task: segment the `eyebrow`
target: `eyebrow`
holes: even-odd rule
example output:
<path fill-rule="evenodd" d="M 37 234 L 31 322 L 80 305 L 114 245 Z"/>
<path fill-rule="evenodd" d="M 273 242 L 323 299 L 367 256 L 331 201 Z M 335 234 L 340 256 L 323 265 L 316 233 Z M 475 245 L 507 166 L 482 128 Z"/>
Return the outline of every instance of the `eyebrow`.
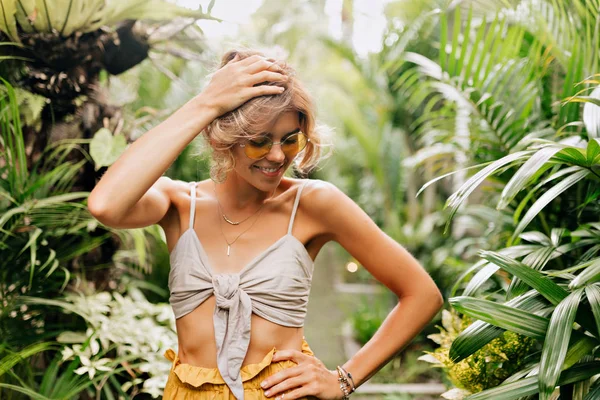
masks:
<path fill-rule="evenodd" d="M 282 139 L 287 137 L 293 134 L 300 132 L 302 130 L 299 128 L 294 129 L 296 130 L 287 133 L 282 136 Z M 268 136 L 272 138 L 273 134 L 269 132 L 267 132 L 263 133 L 264 136 Z"/>

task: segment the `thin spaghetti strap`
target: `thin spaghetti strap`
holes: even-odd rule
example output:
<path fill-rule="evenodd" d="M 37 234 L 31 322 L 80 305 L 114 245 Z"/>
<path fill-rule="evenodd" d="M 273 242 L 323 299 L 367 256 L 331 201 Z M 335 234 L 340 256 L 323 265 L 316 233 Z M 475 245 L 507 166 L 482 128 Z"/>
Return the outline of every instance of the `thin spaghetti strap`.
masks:
<path fill-rule="evenodd" d="M 191 190 L 190 194 L 191 196 L 190 211 L 189 228 L 193 228 L 194 224 L 195 211 L 196 193 L 196 184 L 195 182 L 191 182 Z"/>
<path fill-rule="evenodd" d="M 296 213 L 300 198 L 302 190 L 307 183 L 309 179 L 305 179 L 303 183 L 299 186 L 295 199 L 292 211 L 288 228 L 288 234 L 291 234 Z"/>

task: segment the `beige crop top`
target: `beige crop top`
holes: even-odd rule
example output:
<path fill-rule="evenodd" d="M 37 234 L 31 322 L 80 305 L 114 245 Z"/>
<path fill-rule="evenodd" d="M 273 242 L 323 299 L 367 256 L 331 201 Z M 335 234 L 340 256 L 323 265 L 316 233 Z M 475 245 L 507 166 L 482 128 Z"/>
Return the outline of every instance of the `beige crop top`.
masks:
<path fill-rule="evenodd" d="M 176 318 L 180 318 L 191 312 L 213 294 L 216 298 L 213 320 L 217 351 L 217 365 L 221 375 L 235 397 L 239 400 L 244 398 L 240 369 L 249 345 L 251 320 L 251 312 L 276 324 L 288 327 L 302 327 L 304 323 L 312 279 L 314 263 L 302 242 L 292 235 L 292 227 L 302 191 L 307 181 L 300 183 L 294 202 L 287 233 L 248 263 L 237 273 L 214 273 L 206 253 L 193 228 L 194 222 L 196 191 L 196 183 L 191 183 L 191 199 L 189 228 L 182 234 L 171 253 L 170 258 L 171 269 L 169 276 L 170 301 Z"/>

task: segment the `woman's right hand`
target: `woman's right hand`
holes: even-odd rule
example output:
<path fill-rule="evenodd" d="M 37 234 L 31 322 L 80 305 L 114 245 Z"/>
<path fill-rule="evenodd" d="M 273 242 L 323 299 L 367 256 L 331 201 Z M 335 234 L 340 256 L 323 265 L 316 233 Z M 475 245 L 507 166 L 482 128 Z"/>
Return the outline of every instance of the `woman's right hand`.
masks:
<path fill-rule="evenodd" d="M 272 85 L 256 85 L 265 81 L 274 82 L 286 82 L 289 78 L 283 74 L 283 69 L 275 62 L 268 61 L 265 57 L 254 55 L 241 60 L 237 54 L 231 61 L 214 73 L 208 85 L 198 96 L 202 99 L 201 103 L 211 110 L 215 118 L 240 106 L 251 98 L 259 96 L 279 94 L 284 91 L 284 87 Z"/>

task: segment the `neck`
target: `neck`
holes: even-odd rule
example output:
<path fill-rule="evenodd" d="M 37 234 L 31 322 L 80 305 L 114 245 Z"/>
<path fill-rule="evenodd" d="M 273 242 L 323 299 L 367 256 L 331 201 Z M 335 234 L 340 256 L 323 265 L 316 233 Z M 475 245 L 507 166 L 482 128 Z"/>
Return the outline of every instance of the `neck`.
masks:
<path fill-rule="evenodd" d="M 251 208 L 259 207 L 267 200 L 272 197 L 276 189 L 271 192 L 265 192 L 248 183 L 247 181 L 240 177 L 232 171 L 227 176 L 226 180 L 221 184 L 216 184 L 215 190 L 222 205 L 226 207 L 229 210 L 236 209 L 241 210 Z"/>

